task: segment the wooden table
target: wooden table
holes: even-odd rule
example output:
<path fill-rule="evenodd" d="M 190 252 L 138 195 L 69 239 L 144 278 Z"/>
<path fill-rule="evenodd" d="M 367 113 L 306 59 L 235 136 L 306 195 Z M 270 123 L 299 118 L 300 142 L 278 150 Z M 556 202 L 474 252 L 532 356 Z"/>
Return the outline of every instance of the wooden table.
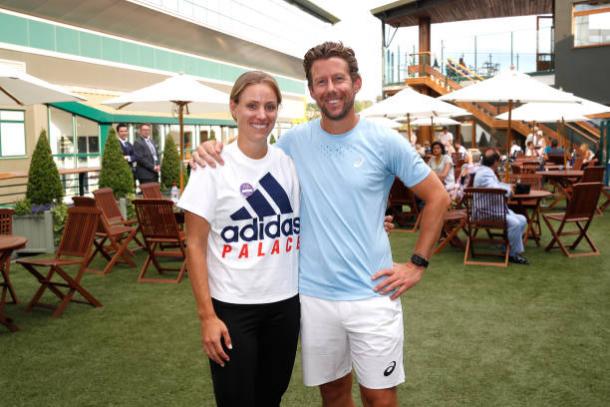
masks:
<path fill-rule="evenodd" d="M 12 320 L 4 315 L 3 312 L 4 307 L 7 302 L 7 296 L 11 297 L 10 303 L 16 304 L 18 300 L 9 278 L 10 259 L 12 252 L 25 246 L 27 242 L 26 238 L 20 236 L 8 235 L 0 235 L 0 274 L 2 278 L 0 281 L 1 292 L 0 299 L 0 324 L 5 325 L 10 331 L 14 332 L 18 330 L 18 327 L 14 324 Z"/>
<path fill-rule="evenodd" d="M 529 194 L 512 194 L 508 203 L 517 207 L 516 212 L 525 216 L 527 220 L 527 227 L 524 239 L 524 244 L 527 243 L 528 237 L 534 239 L 537 245 L 540 245 L 541 228 L 540 223 L 540 204 L 541 200 L 551 196 L 551 192 L 544 190 L 530 190 Z"/>
<path fill-rule="evenodd" d="M 555 187 L 555 197 L 553 202 L 548 207 L 549 209 L 554 207 L 563 199 L 569 200 L 569 194 L 568 190 L 572 184 L 582 177 L 584 173 L 582 170 L 557 170 L 555 171 L 537 171 L 536 174 L 539 174 L 548 179 Z"/>

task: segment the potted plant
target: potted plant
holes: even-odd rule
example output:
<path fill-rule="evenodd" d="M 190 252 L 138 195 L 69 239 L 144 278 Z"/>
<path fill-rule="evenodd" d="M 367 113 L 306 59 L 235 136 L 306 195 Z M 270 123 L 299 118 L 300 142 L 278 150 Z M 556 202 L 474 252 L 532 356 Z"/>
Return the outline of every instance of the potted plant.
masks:
<path fill-rule="evenodd" d="M 103 188 L 107 187 L 112 188 L 115 198 L 119 200 L 119 205 L 124 217 L 127 217 L 127 208 L 130 198 L 135 197 L 135 191 L 133 173 L 128 163 L 124 158 L 120 144 L 114 128 L 110 127 L 109 133 L 105 143 L 99 180 L 99 187 Z"/>
<path fill-rule="evenodd" d="M 40 135 L 32 156 L 28 173 L 28 180 L 26 198 L 16 204 L 13 226 L 14 234 L 28 237 L 28 244 L 21 252 L 43 252 L 50 253 L 54 252 L 54 211 L 59 216 L 55 217 L 57 222 L 61 221 L 61 215 L 63 208 L 58 209 L 54 207 L 63 205 L 62 201 L 63 195 L 63 188 L 57 167 L 52 157 L 50 146 L 44 129 Z"/>

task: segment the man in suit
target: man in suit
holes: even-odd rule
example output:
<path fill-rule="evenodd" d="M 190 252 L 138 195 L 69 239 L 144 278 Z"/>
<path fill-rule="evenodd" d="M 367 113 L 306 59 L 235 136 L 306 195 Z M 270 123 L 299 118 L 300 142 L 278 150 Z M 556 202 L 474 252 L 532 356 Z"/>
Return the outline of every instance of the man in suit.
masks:
<path fill-rule="evenodd" d="M 117 133 L 121 146 L 124 158 L 135 173 L 135 162 L 136 164 L 135 151 L 133 146 L 128 140 L 128 134 L 129 132 L 127 124 L 123 123 L 119 123 L 116 128 Z"/>
<path fill-rule="evenodd" d="M 160 169 L 159 160 L 157 149 L 151 139 L 151 124 L 141 124 L 139 128 L 139 136 L 134 145 L 135 156 L 137 164 L 135 175 L 140 184 L 151 182 L 158 182 Z"/>
<path fill-rule="evenodd" d="M 485 151 L 482 161 L 481 167 L 476 171 L 473 186 L 476 188 L 500 188 L 505 190 L 508 197 L 512 192 L 512 185 L 503 183 L 498 180 L 496 173 L 500 160 L 500 156 L 495 150 L 490 148 Z M 506 219 L 508 229 L 507 233 L 510 246 L 509 261 L 513 263 L 526 265 L 530 263 L 522 254 L 524 250 L 523 242 L 523 238 L 527 225 L 527 221 L 525 216 L 512 212 L 509 208 Z"/>

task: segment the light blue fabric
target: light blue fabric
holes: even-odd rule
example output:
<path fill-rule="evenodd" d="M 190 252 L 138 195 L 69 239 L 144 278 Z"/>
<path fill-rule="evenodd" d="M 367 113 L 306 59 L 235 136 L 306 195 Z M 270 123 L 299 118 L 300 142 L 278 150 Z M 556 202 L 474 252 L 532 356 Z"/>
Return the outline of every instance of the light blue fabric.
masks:
<path fill-rule="evenodd" d="M 523 241 L 523 236 L 527 227 L 527 219 L 522 215 L 514 213 L 512 210 L 508 209 L 507 220 L 507 233 L 510 246 L 510 255 L 513 256 L 517 254 L 521 254 L 524 250 Z M 507 191 L 508 198 L 512 192 L 512 188 L 510 184 L 500 182 L 492 169 L 486 166 L 482 166 L 476 171 L 473 186 L 476 188 L 500 188 Z"/>
<path fill-rule="evenodd" d="M 301 187 L 301 240 L 299 266 L 299 292 L 306 295 L 331 300 L 352 300 L 369 298 L 377 295 L 372 289 L 379 281 L 373 282 L 370 277 L 379 270 L 393 266 L 388 237 L 383 228 L 383 220 L 389 191 L 396 175 L 408 186 L 418 185 L 431 171 L 406 139 L 395 132 L 361 118 L 358 125 L 349 132 L 339 135 L 332 135 L 322 130 L 318 119 L 289 130 L 276 144 L 293 158 Z"/>

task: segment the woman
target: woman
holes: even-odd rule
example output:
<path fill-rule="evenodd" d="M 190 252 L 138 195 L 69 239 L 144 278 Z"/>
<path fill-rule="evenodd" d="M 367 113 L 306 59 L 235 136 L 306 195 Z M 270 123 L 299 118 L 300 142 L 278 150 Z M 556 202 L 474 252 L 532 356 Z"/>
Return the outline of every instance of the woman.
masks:
<path fill-rule="evenodd" d="M 444 184 L 447 191 L 454 197 L 455 183 L 452 159 L 446 153 L 445 146 L 439 141 L 434 141 L 431 145 L 432 156 L 429 161 L 428 164 L 432 170 Z"/>
<path fill-rule="evenodd" d="M 587 164 L 592 161 L 595 157 L 595 153 L 591 150 L 590 149 L 588 144 L 583 142 L 580 146 L 579 151 L 580 149 L 579 154 L 581 158 L 582 156 L 583 162 L 582 160 L 583 165 Z"/>
<path fill-rule="evenodd" d="M 230 96 L 230 111 L 238 126 L 237 142 L 228 145 L 223 151 L 223 159 L 231 164 L 212 171 L 203 169 L 193 173 L 178 205 L 185 210 L 188 247 L 187 264 L 200 320 L 203 347 L 209 357 L 216 401 L 219 406 L 278 406 L 289 383 L 295 357 L 300 324 L 300 306 L 297 288 L 299 237 L 299 186 L 293 162 L 284 152 L 267 144 L 267 138 L 275 124 L 281 99 L 278 85 L 270 75 L 256 70 L 242 74 L 234 84 Z"/>

